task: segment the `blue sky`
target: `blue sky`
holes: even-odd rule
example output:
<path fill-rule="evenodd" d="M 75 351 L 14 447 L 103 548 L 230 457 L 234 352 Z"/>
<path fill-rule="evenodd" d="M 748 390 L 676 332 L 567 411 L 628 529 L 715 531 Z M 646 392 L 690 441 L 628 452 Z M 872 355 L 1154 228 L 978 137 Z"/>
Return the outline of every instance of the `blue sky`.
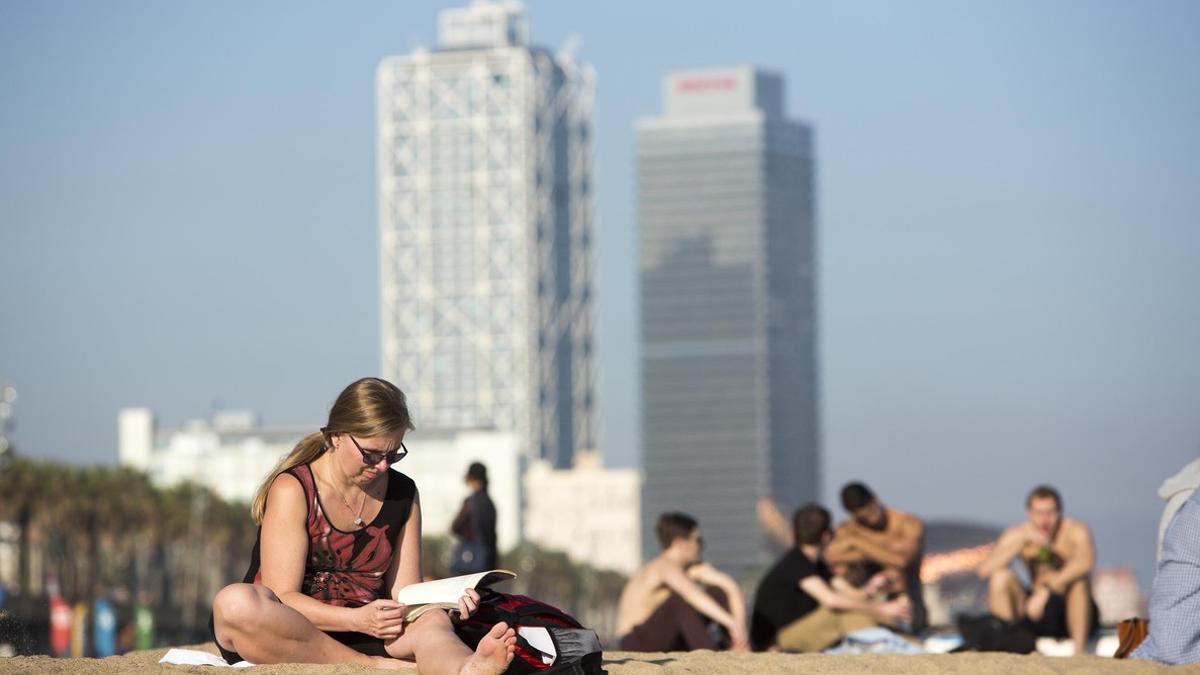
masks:
<path fill-rule="evenodd" d="M 579 55 L 597 68 L 598 288 L 604 449 L 614 465 L 638 463 L 633 120 L 660 112 L 660 77 L 668 68 L 752 63 L 786 76 L 790 114 L 815 125 L 818 153 L 821 352 L 826 496 L 852 477 L 868 481 L 893 505 L 927 515 L 1004 522 L 1020 518 L 1022 496 L 1035 481 L 1060 485 L 1069 510 L 1095 525 L 1102 563 L 1134 565 L 1148 582 L 1159 482 L 1200 452 L 1200 43 L 1200 3 L 1186 2 L 1081 2 L 529 3 L 534 41 L 553 48 L 578 35 Z M 115 413 L 121 406 L 152 405 L 167 425 L 206 415 L 214 405 L 255 408 L 271 424 L 316 423 L 342 385 L 379 367 L 373 78 L 379 58 L 433 43 L 440 2 L 71 2 L 7 0 L 0 10 L 0 379 L 18 386 L 16 444 L 31 456 L 81 462 L 115 462 Z"/>

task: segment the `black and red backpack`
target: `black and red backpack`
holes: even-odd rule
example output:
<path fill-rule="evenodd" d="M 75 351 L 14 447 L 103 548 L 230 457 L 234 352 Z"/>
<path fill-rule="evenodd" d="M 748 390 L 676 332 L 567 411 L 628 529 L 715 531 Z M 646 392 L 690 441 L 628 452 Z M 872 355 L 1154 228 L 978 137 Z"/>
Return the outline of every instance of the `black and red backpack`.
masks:
<path fill-rule="evenodd" d="M 550 605 L 524 595 L 515 595 L 483 590 L 477 611 L 470 618 L 457 624 L 455 631 L 464 642 L 473 649 L 493 626 L 502 621 L 517 631 L 515 656 L 506 672 L 516 675 L 551 673 L 555 675 L 604 675 L 602 664 L 602 647 L 595 632 L 585 628 L 572 616 Z"/>

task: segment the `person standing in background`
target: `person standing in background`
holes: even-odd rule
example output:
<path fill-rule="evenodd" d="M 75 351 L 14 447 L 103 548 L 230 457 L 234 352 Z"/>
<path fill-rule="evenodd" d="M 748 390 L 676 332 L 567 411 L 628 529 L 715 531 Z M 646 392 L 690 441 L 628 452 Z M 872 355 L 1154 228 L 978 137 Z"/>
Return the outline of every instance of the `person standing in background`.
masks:
<path fill-rule="evenodd" d="M 488 494 L 488 480 L 486 467 L 481 462 L 473 462 L 467 470 L 465 481 L 470 492 L 452 523 L 451 531 L 460 540 L 455 548 L 450 567 L 451 572 L 459 575 L 491 570 L 498 568 L 499 560 L 496 539 L 496 512 L 494 504 Z"/>

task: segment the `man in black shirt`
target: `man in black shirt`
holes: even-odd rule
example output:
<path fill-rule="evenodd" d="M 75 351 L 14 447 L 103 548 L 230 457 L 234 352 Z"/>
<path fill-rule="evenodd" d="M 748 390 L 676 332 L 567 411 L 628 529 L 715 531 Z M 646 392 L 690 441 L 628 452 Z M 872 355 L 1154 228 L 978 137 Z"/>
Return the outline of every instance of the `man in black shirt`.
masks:
<path fill-rule="evenodd" d="M 855 588 L 841 578 L 834 577 L 822 557 L 823 550 L 832 538 L 829 512 L 819 505 L 809 504 L 797 510 L 793 517 L 795 547 L 786 553 L 768 572 L 757 590 L 751 629 L 751 641 L 756 649 L 777 648 L 784 651 L 811 652 L 827 648 L 852 631 L 877 625 L 892 625 L 909 619 L 910 607 L 908 599 L 903 597 L 890 601 L 872 599 L 887 586 L 889 578 L 883 573 L 874 576 L 863 588 Z"/>

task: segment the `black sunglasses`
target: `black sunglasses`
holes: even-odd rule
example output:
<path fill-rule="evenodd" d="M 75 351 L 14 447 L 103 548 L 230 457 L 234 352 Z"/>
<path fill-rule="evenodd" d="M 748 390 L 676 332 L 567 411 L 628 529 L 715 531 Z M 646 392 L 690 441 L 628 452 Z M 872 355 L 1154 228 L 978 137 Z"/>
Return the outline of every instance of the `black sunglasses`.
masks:
<path fill-rule="evenodd" d="M 362 455 L 362 461 L 367 465 L 375 465 L 381 460 L 386 460 L 389 465 L 394 464 L 404 458 L 408 453 L 407 449 L 401 441 L 399 449 L 388 452 L 373 450 L 364 450 L 350 434 L 346 434 L 350 439 L 356 448 Z"/>

